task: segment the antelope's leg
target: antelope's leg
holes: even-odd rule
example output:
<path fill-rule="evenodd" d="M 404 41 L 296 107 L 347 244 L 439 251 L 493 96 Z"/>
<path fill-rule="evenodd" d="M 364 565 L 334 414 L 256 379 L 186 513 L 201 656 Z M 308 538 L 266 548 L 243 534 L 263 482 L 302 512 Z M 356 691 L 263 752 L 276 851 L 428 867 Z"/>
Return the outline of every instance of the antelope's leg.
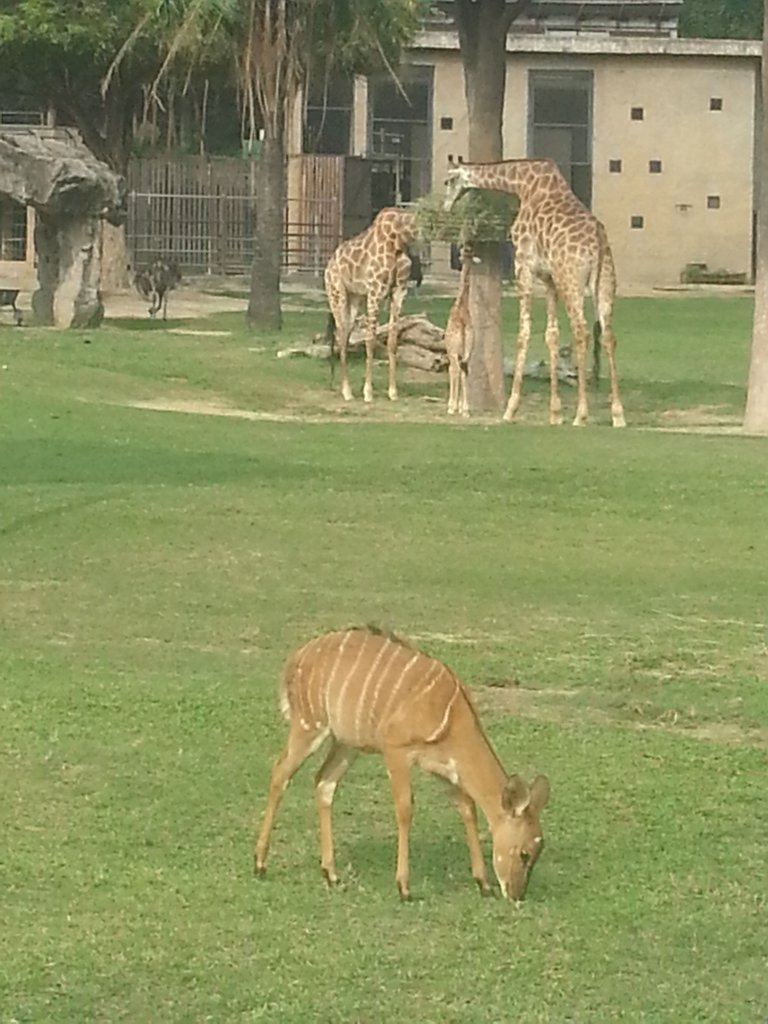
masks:
<path fill-rule="evenodd" d="M 517 340 L 517 349 L 512 387 L 509 399 L 503 419 L 510 422 L 514 419 L 520 404 L 523 374 L 531 331 L 531 312 L 533 292 L 533 277 L 527 265 L 521 261 L 517 270 L 517 278 L 519 302 L 519 324 Z"/>
<path fill-rule="evenodd" d="M 482 894 L 487 896 L 492 892 L 488 881 L 484 859 L 478 831 L 476 806 L 473 800 L 461 789 L 457 785 L 450 784 L 451 792 L 454 801 L 464 822 L 467 844 L 469 849 L 472 875 L 479 887 Z"/>
<path fill-rule="evenodd" d="M 265 870 L 271 832 L 275 815 L 284 792 L 291 779 L 307 757 L 318 747 L 327 734 L 327 729 L 308 728 L 297 719 L 291 726 L 286 746 L 276 760 L 272 771 L 267 804 L 254 854 L 254 866 L 257 873 L 262 874 Z"/>
<path fill-rule="evenodd" d="M 410 899 L 409 856 L 409 832 L 412 819 L 413 807 L 410 768 L 405 754 L 400 750 L 386 752 L 384 755 L 393 793 L 398 832 L 396 883 L 402 900 Z"/>
<path fill-rule="evenodd" d="M 315 788 L 319 820 L 322 870 L 328 883 L 333 884 L 338 882 L 335 866 L 332 827 L 332 805 L 336 788 L 357 754 L 353 749 L 334 740 L 323 764 L 316 775 Z"/>
<path fill-rule="evenodd" d="M 558 391 L 559 333 L 557 317 L 557 294 L 553 284 L 548 281 L 546 290 L 547 312 L 547 321 L 545 333 L 545 340 L 549 353 L 550 389 L 550 425 L 560 425 L 562 422 L 561 403 Z"/>

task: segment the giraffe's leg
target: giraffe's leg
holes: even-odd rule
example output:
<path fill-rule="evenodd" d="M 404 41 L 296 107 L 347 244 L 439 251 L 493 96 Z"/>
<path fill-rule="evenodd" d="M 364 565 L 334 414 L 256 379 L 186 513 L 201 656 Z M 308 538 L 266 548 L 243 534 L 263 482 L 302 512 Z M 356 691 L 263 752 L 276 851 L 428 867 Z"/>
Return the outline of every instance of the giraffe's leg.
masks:
<path fill-rule="evenodd" d="M 309 727 L 297 717 L 291 724 L 288 739 L 285 747 L 275 762 L 271 777 L 267 804 L 254 854 L 255 871 L 259 874 L 265 873 L 271 832 L 275 815 L 285 790 L 290 780 L 309 755 L 320 745 L 327 734 L 327 729 L 318 729 Z"/>
<path fill-rule="evenodd" d="M 586 360 L 589 332 L 583 306 L 583 295 L 580 288 L 571 288 L 564 297 L 572 334 L 577 363 L 577 409 L 573 425 L 582 426 L 586 424 L 588 416 L 588 410 L 586 376 Z"/>
<path fill-rule="evenodd" d="M 503 419 L 508 422 L 513 421 L 517 412 L 521 398 L 522 379 L 531 331 L 531 314 L 533 287 L 533 277 L 527 264 L 520 260 L 517 267 L 518 300 L 519 304 L 519 326 L 517 340 L 517 350 L 512 387 L 509 399 Z"/>
<path fill-rule="evenodd" d="M 470 416 L 467 388 L 467 370 L 462 366 L 459 373 L 459 412 L 461 416 L 466 418 Z"/>
<path fill-rule="evenodd" d="M 470 322 L 465 322 L 462 327 L 462 342 L 459 360 L 460 369 L 459 386 L 459 411 L 462 416 L 469 417 L 470 413 L 467 382 L 469 362 L 474 342 L 474 332 Z"/>
<path fill-rule="evenodd" d="M 336 787 L 358 753 L 352 749 L 334 740 L 323 764 L 316 775 L 315 788 L 319 819 L 321 854 L 321 868 L 329 885 L 337 884 L 338 879 L 335 866 L 332 827 L 332 805 Z"/>
<path fill-rule="evenodd" d="M 338 352 L 341 387 L 342 398 L 346 401 L 350 401 L 353 397 L 348 378 L 347 357 L 348 341 L 356 313 L 357 306 L 346 291 L 334 282 L 326 280 L 326 292 L 331 313 L 333 317 L 335 326 L 336 344 Z"/>
<path fill-rule="evenodd" d="M 458 358 L 455 353 L 450 353 L 448 357 L 449 361 L 448 367 L 449 381 L 449 389 L 448 406 L 447 411 L 449 415 L 455 414 L 458 410 L 458 394 L 460 369 L 458 363 Z"/>
<path fill-rule="evenodd" d="M 391 400 L 398 400 L 396 374 L 399 318 L 407 291 L 407 281 L 410 270 L 410 259 L 403 257 L 408 263 L 408 267 L 398 265 L 398 279 L 392 293 L 390 308 L 389 328 L 387 340 L 388 362 L 388 395 Z"/>
<path fill-rule="evenodd" d="M 608 359 L 611 385 L 611 407 L 612 425 L 617 428 L 626 426 L 623 408 L 619 393 L 618 376 L 615 357 L 616 341 L 609 319 L 603 326 L 601 340 Z"/>
<path fill-rule="evenodd" d="M 546 290 L 547 312 L 547 321 L 545 335 L 545 340 L 549 354 L 550 388 L 550 425 L 560 425 L 562 421 L 561 403 L 558 391 L 559 331 L 557 316 L 557 293 L 553 283 L 548 280 Z"/>
<path fill-rule="evenodd" d="M 369 292 L 367 300 L 367 307 L 365 323 L 365 338 L 366 360 L 363 396 L 365 402 L 370 403 L 373 398 L 373 391 L 372 378 L 377 326 L 381 298 L 377 293 Z"/>

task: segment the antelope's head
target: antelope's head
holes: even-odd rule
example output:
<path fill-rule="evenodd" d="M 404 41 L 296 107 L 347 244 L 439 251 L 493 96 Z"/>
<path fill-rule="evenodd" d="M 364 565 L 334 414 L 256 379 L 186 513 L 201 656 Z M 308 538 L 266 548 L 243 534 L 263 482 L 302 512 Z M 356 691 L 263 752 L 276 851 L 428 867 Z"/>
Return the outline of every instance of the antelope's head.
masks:
<path fill-rule="evenodd" d="M 462 194 L 473 186 L 467 167 L 462 164 L 451 163 L 444 183 L 445 189 L 445 195 L 443 203 L 443 208 L 446 212 L 450 210 L 454 204 Z"/>
<path fill-rule="evenodd" d="M 530 787 L 520 775 L 514 775 L 508 782 L 502 794 L 502 814 L 492 830 L 493 850 L 493 866 L 503 894 L 508 900 L 520 900 L 524 897 L 533 867 L 544 845 L 540 823 L 540 815 L 549 798 L 550 789 L 547 777 L 538 775 Z"/>

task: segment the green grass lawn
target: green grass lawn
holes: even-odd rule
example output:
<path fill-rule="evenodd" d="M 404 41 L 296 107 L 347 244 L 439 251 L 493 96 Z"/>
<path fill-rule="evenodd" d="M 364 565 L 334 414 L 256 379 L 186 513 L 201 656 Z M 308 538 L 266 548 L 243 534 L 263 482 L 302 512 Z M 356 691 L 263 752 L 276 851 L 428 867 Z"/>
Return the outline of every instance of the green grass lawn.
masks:
<path fill-rule="evenodd" d="M 395 407 L 385 400 L 381 367 L 375 405 L 343 405 L 317 361 L 275 359 L 275 349 L 309 338 L 324 325 L 324 311 L 288 312 L 282 336 L 246 334 L 240 313 L 194 322 L 113 321 L 93 333 L 0 328 L 0 821 L 0 1022 L 324 1022 L 380 1024 L 401 1016 L 417 1024 L 640 1021 L 758 1023 L 768 1016 L 766 861 L 768 712 L 768 441 L 711 431 L 737 425 L 743 408 L 752 312 L 751 299 L 621 299 L 615 317 L 627 431 L 611 430 L 605 384 L 585 430 L 547 427 L 546 384 L 525 381 L 521 424 L 446 422 L 447 380 L 410 376 Z M 311 765 L 296 777 L 280 809 L 267 878 L 253 879 L 252 847 L 273 760 L 284 739 L 275 691 L 283 659 L 299 642 L 326 628 L 368 622 L 394 628 L 453 666 L 475 693 L 489 732 L 509 770 L 549 775 L 553 794 L 543 822 L 547 845 L 521 908 L 479 897 L 472 882 L 460 819 L 434 781 L 417 777 L 412 847 L 412 903 L 400 904 L 394 882 L 395 824 L 387 778 L 380 759 L 360 758 L 335 801 L 337 861 L 344 885 L 330 893 L 321 880 Z M 421 296 L 408 302 L 443 323 L 449 300 Z M 507 300 L 507 335 L 515 334 L 515 303 Z M 360 363 L 351 368 L 356 392 L 363 381 Z"/>

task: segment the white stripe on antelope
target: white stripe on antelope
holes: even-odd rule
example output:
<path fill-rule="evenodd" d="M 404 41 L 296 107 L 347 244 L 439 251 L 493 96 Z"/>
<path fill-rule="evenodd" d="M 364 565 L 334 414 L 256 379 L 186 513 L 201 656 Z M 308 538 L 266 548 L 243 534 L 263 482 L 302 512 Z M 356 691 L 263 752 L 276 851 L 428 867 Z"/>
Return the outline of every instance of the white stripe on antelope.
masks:
<path fill-rule="evenodd" d="M 266 810 L 255 850 L 255 868 L 260 875 L 265 869 L 274 817 L 286 785 L 307 757 L 330 735 L 330 748 L 316 776 L 316 795 L 319 817 L 322 869 L 329 884 L 338 881 L 334 859 L 331 812 L 336 787 L 359 751 L 380 753 L 384 757 L 393 792 L 398 830 L 396 881 L 402 899 L 409 896 L 409 833 L 412 815 L 410 768 L 413 763 L 447 780 L 465 826 L 473 876 L 484 894 L 490 891 L 477 825 L 476 803 L 486 816 L 492 837 L 494 870 L 505 898 L 522 899 L 532 870 L 543 846 L 539 816 L 550 795 L 547 777 L 539 775 L 530 786 L 518 775 L 508 776 L 487 738 L 467 690 L 448 667 L 397 638 L 363 628 L 330 632 L 309 641 L 288 657 L 280 689 L 280 706 L 289 723 L 288 741 L 273 767 Z"/>

